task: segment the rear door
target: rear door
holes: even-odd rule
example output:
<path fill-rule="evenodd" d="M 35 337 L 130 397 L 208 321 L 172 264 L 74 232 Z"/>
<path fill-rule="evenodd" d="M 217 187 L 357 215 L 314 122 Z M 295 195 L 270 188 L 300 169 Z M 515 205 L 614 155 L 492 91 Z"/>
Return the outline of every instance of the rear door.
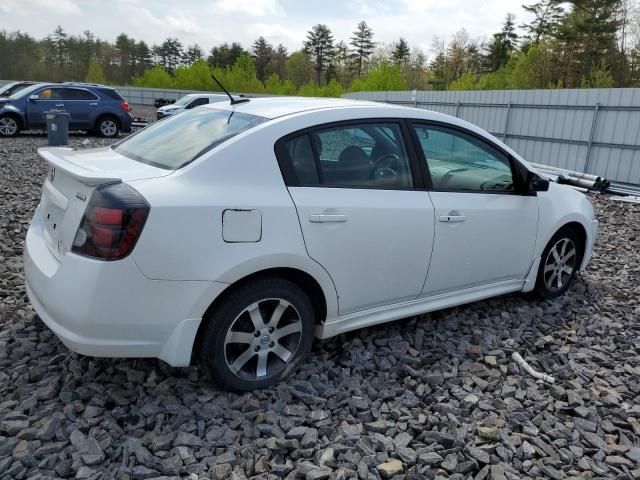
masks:
<path fill-rule="evenodd" d="M 442 124 L 414 123 L 414 137 L 430 174 L 432 188 L 429 193 L 435 208 L 435 243 L 423 297 L 504 282 L 518 282 L 524 279 L 531 266 L 537 233 L 538 213 L 538 200 L 535 194 L 517 193 L 518 173 L 514 160 L 495 146 L 470 132 Z"/>
<path fill-rule="evenodd" d="M 276 149 L 289 191 L 296 206 L 307 250 L 310 256 L 325 268 L 335 283 L 339 299 L 339 311 L 341 315 L 416 298 L 422 290 L 432 249 L 434 222 L 433 207 L 424 189 L 415 158 L 407 147 L 406 127 L 401 121 L 381 120 L 334 124 L 304 131 L 286 137 L 278 142 Z"/>
<path fill-rule="evenodd" d="M 99 99 L 94 93 L 82 88 L 72 88 L 68 87 L 62 89 L 60 95 L 64 103 L 66 111 L 70 114 L 70 127 L 78 129 L 91 129 L 90 120 L 93 112 L 97 107 Z"/>

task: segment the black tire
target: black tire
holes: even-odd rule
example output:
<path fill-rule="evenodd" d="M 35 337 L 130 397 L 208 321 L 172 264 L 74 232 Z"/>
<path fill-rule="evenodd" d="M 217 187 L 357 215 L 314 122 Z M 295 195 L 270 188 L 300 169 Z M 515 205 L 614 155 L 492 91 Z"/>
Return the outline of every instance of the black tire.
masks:
<path fill-rule="evenodd" d="M 205 323 L 200 344 L 199 363 L 213 381 L 228 389 L 243 391 L 255 390 L 273 385 L 291 374 L 312 346 L 315 320 L 313 307 L 307 294 L 295 284 L 283 278 L 273 277 L 257 280 L 239 287 L 223 299 L 219 305 L 203 319 Z M 262 330 L 256 329 L 256 322 L 263 321 L 266 316 L 268 319 Z M 262 357 L 265 375 L 258 374 Z M 250 311 L 259 315 L 258 320 L 254 319 L 248 308 L 258 305 Z M 272 316 L 276 309 L 283 311 L 277 319 Z M 235 335 L 242 335 L 241 341 L 234 342 Z M 285 362 L 280 355 L 286 356 L 287 351 L 289 355 Z M 240 370 L 236 371 L 231 367 L 240 365 Z M 285 333 L 299 328 L 300 332 Z M 278 339 L 279 334 L 285 335 Z"/>
<path fill-rule="evenodd" d="M 107 116 L 103 116 L 98 119 L 95 126 L 95 133 L 99 136 L 103 138 L 114 138 L 118 137 L 121 128 L 119 121 L 114 117 L 109 115 Z"/>
<path fill-rule="evenodd" d="M 9 114 L 0 116 L 0 137 L 15 137 L 19 135 L 21 127 L 21 123 L 19 119 L 14 116 Z"/>
<path fill-rule="evenodd" d="M 569 227 L 562 227 L 551 239 L 542 254 L 536 282 L 535 291 L 540 298 L 547 299 L 557 298 L 562 295 L 567 291 L 574 279 L 582 261 L 584 249 L 583 241 L 573 228 Z M 564 265 L 560 267 L 562 262 L 558 261 L 558 254 L 562 253 L 562 246 L 566 244 L 564 257 L 559 257 L 567 259 Z M 575 255 L 569 259 L 572 248 L 575 250 Z M 571 269 L 570 273 L 563 268 Z M 560 242 L 570 242 L 565 244 Z"/>

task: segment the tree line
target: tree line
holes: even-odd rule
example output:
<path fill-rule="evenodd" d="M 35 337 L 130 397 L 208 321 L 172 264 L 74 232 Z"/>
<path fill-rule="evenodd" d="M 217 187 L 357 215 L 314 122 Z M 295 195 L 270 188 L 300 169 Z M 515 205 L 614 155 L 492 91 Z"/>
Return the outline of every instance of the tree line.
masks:
<path fill-rule="evenodd" d="M 88 30 L 81 35 L 69 35 L 59 26 L 48 37 L 38 40 L 23 32 L 0 31 L 0 78 L 52 81 L 87 81 L 120 85 L 207 90 L 219 90 L 209 76 L 213 72 L 231 91 L 261 93 L 336 96 L 348 91 L 403 90 L 449 90 L 537 88 L 625 87 L 640 86 L 640 17 L 637 0 L 542 0 L 522 7 L 531 20 L 519 24 L 514 14 L 507 15 L 500 30 L 487 39 L 472 39 L 465 30 L 458 31 L 449 40 L 434 38 L 429 59 L 425 52 L 411 45 L 402 37 L 390 44 L 376 42 L 374 32 L 365 21 L 358 22 L 350 38 L 337 41 L 328 25 L 317 24 L 310 29 L 299 50 L 291 52 L 282 45 L 274 45 L 261 36 L 247 50 L 238 42 L 223 43 L 206 51 L 198 44 L 184 45 L 178 38 L 169 38 L 155 46 L 121 33 L 113 43 L 100 39 Z"/>

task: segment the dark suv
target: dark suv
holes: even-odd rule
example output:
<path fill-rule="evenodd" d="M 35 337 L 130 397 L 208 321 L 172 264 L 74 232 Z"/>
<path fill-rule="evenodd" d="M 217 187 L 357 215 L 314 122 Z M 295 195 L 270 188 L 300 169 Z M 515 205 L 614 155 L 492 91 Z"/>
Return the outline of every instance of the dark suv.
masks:
<path fill-rule="evenodd" d="M 17 136 L 21 130 L 45 129 L 46 125 L 45 113 L 54 110 L 67 112 L 70 116 L 69 129 L 92 131 L 103 137 L 116 137 L 120 131 L 127 132 L 131 130 L 132 118 L 129 105 L 116 90 L 100 84 L 64 83 L 62 84 L 37 84 L 19 91 L 7 99 L 0 99 L 0 136 Z"/>

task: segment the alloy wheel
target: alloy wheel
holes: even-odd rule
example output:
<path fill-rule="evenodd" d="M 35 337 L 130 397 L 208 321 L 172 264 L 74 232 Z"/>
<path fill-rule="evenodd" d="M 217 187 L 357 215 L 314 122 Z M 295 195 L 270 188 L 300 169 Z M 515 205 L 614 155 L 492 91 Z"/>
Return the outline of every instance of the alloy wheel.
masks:
<path fill-rule="evenodd" d="M 11 136 L 15 135 L 18 129 L 18 125 L 15 119 L 10 117 L 4 117 L 0 119 L 0 134 L 4 136 Z"/>
<path fill-rule="evenodd" d="M 576 248 L 574 242 L 568 238 L 561 238 L 550 250 L 546 259 L 543 274 L 546 287 L 550 290 L 556 292 L 562 289 L 570 280 L 576 266 L 577 254 Z"/>
<path fill-rule="evenodd" d="M 106 137 L 111 137 L 115 135 L 117 131 L 117 127 L 116 123 L 112 120 L 104 120 L 101 122 L 100 129 L 102 134 Z"/>
<path fill-rule="evenodd" d="M 269 298 L 253 303 L 247 307 L 235 318 L 226 334 L 224 344 L 224 355 L 227 366 L 234 375 L 245 380 L 263 380 L 278 374 L 284 370 L 290 359 L 294 358 L 300 346 L 303 328 L 300 315 L 294 306 L 286 300 L 278 298 Z"/>

